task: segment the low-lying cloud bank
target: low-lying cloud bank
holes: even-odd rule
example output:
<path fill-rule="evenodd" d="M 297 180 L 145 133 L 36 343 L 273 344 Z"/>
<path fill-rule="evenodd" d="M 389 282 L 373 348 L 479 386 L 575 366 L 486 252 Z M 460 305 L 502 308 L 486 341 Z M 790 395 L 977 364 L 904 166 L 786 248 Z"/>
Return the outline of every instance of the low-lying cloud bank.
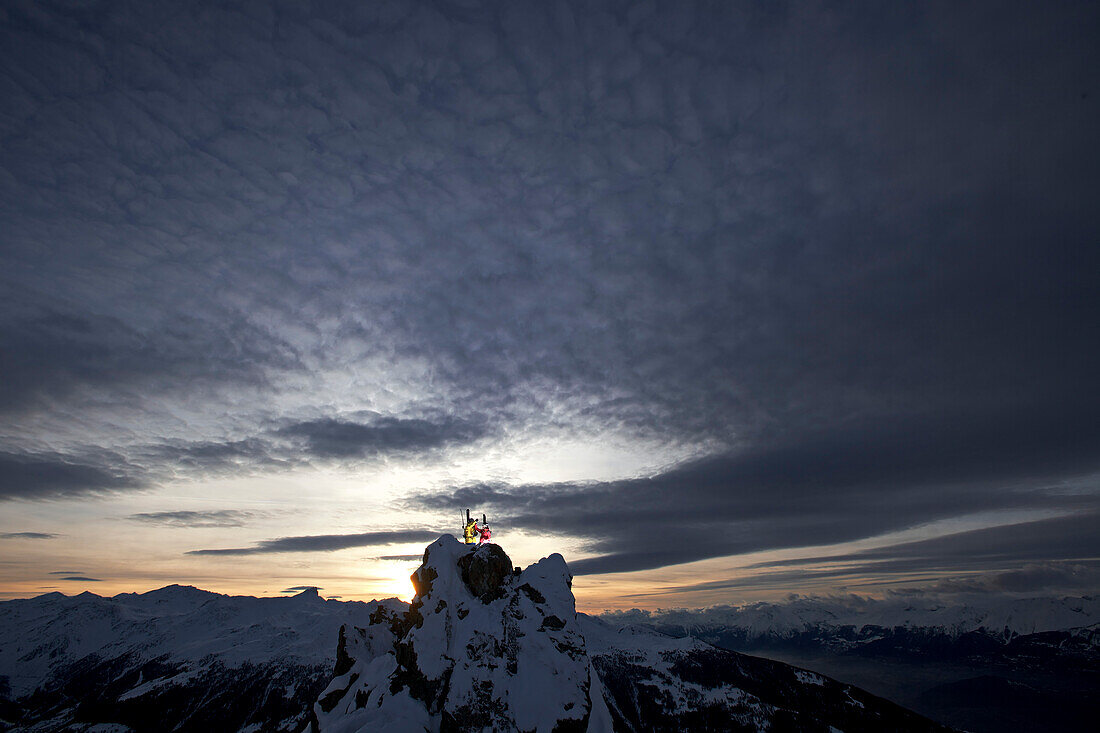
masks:
<path fill-rule="evenodd" d="M 858 631 L 866 626 L 897 627 L 932 627 L 951 635 L 982 629 L 994 634 L 1002 634 L 1006 629 L 1026 634 L 1050 630 L 1078 629 L 1100 623 L 1100 597 L 1090 596 L 1055 597 L 1050 595 L 1022 597 L 996 593 L 960 595 L 901 592 L 878 598 L 855 595 L 808 596 L 792 595 L 780 602 L 759 602 L 740 605 L 718 605 L 701 609 L 674 608 L 654 611 L 636 609 L 607 612 L 602 616 L 613 622 L 649 625 L 680 633 L 742 630 L 745 640 L 770 636 L 782 638 L 792 633 L 812 632 L 817 629 L 851 627 Z"/>

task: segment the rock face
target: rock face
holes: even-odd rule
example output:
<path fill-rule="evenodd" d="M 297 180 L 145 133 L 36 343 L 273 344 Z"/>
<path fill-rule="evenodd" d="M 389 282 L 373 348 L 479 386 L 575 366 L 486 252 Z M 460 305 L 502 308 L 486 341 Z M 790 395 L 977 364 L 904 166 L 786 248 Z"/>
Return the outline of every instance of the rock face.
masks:
<path fill-rule="evenodd" d="M 499 545 L 489 544 L 460 557 L 458 561 L 462 579 L 471 593 L 487 604 L 503 595 L 504 579 L 513 574 L 510 558 Z"/>
<path fill-rule="evenodd" d="M 408 612 L 402 615 L 379 610 L 366 628 L 344 629 L 336 676 L 319 698 L 314 710 L 320 731 L 401 730 L 462 731 L 490 728 L 496 731 L 585 731 L 593 711 L 592 668 L 578 625 L 565 559 L 555 553 L 517 574 L 500 546 L 488 545 L 472 550 L 447 534 L 429 546 L 413 580 L 417 594 Z M 596 696 L 601 715 L 608 715 L 601 696 Z"/>

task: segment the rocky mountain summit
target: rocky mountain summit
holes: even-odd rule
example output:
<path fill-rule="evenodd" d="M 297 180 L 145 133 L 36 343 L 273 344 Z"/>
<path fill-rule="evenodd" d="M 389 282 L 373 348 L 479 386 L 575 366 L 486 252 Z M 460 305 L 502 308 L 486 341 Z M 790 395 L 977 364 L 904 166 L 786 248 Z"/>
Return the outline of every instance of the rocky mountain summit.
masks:
<path fill-rule="evenodd" d="M 314 705 L 315 724 L 320 733 L 347 733 L 385 729 L 419 731 L 564 731 L 798 730 L 803 731 L 856 730 L 927 731 L 946 730 L 909 711 L 856 688 L 784 664 L 727 651 L 690 638 L 677 639 L 639 627 L 616 627 L 576 612 L 569 571 L 564 559 L 556 553 L 521 571 L 498 545 L 471 549 L 448 535 L 431 544 L 413 578 L 417 594 L 407 612 L 377 609 L 365 627 L 346 626 L 341 630 L 334 678 Z"/>
<path fill-rule="evenodd" d="M 519 572 L 499 545 L 486 545 L 474 550 L 445 535 L 425 549 L 424 562 L 412 577 L 417 593 L 408 611 L 401 615 L 379 610 L 366 628 L 342 629 L 335 677 L 314 706 L 320 729 L 326 733 L 379 729 L 394 726 L 409 730 L 493 730 L 585 731 L 593 711 L 592 671 L 570 589 L 570 578 L 564 559 L 556 553 Z"/>

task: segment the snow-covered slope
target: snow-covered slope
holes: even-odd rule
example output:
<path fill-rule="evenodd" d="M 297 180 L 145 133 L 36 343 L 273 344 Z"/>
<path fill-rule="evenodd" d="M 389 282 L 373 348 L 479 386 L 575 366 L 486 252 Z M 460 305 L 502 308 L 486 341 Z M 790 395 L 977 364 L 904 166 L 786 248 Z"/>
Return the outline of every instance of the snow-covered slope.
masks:
<path fill-rule="evenodd" d="M 143 594 L 123 594 L 107 599 L 87 592 L 73 597 L 57 593 L 0 604 L 0 700 L 7 700 L 3 717 L 21 716 L 25 724 L 36 721 L 39 729 L 52 730 L 68 722 L 108 720 L 142 728 L 156 719 L 178 721 L 184 730 L 209 730 L 210 721 L 223 721 L 224 726 L 257 724 L 257 730 L 299 730 L 306 721 L 308 705 L 330 676 L 339 629 L 345 623 L 365 623 L 380 603 L 345 603 L 320 599 L 315 590 L 284 598 L 229 597 L 185 586 L 171 586 Z M 395 599 L 381 604 L 392 609 L 407 607 Z"/>
<path fill-rule="evenodd" d="M 920 716 L 859 689 L 818 674 L 778 662 L 720 649 L 695 639 L 671 637 L 640 626 L 615 626 L 581 615 L 581 625 L 602 686 L 616 731 L 679 731 L 690 730 L 755 731 L 789 730 L 806 731 L 933 731 L 948 730 Z"/>
<path fill-rule="evenodd" d="M 794 667 L 719 649 L 698 640 L 676 638 L 638 627 L 617 627 L 575 612 L 567 566 L 560 555 L 552 555 L 521 572 L 513 569 L 504 551 L 495 546 L 472 550 L 446 535 L 429 546 L 414 579 L 418 593 L 407 613 L 376 612 L 366 627 L 343 629 L 334 678 L 314 707 L 320 733 L 349 733 L 379 730 L 448 731 L 679 731 L 693 729 L 724 730 L 940 730 L 930 721 L 855 688 Z"/>

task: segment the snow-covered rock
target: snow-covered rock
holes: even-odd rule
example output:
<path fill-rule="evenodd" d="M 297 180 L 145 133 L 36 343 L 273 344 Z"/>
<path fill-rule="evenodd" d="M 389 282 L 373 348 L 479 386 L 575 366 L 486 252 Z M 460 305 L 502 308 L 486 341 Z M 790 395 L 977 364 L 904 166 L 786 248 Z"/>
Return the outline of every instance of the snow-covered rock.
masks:
<path fill-rule="evenodd" d="M 552 555 L 517 573 L 501 547 L 490 544 L 474 550 L 448 535 L 431 544 L 413 578 L 417 594 L 405 615 L 377 614 L 366 628 L 345 630 L 341 659 L 348 659 L 314 707 L 320 730 L 326 733 L 380 729 L 399 721 L 410 730 L 479 730 L 487 726 L 497 731 L 551 731 L 586 730 L 591 713 L 591 664 L 579 629 L 567 566 L 561 555 Z M 390 649 L 375 657 L 379 642 L 389 635 Z"/>

